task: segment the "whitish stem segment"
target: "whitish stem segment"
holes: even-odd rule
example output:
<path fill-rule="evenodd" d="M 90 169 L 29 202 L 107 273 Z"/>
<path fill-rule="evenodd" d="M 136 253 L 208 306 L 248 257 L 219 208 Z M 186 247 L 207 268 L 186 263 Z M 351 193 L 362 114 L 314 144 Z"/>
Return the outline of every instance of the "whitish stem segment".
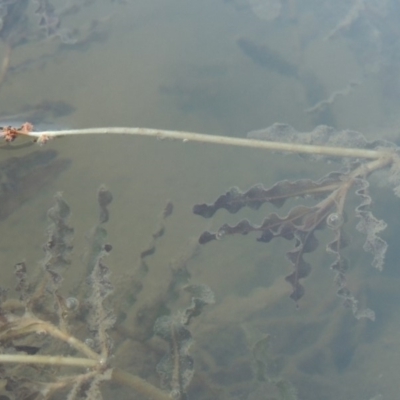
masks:
<path fill-rule="evenodd" d="M 59 356 L 37 355 L 0 354 L 0 364 L 11 363 L 18 364 L 41 365 L 50 365 L 71 366 L 89 368 L 95 368 L 99 366 L 98 362 L 92 359 L 73 357 Z M 171 400 L 169 394 L 161 390 L 139 377 L 123 371 L 119 369 L 113 369 L 112 372 L 111 379 L 115 382 L 128 386 L 151 399 L 160 400 Z"/>
<path fill-rule="evenodd" d="M 66 366 L 73 366 L 91 368 L 97 367 L 98 363 L 96 360 L 85 358 L 72 357 L 58 356 L 36 355 L 30 355 L 8 354 L 0 354 L 0 363 L 31 364 L 59 365 Z"/>
<path fill-rule="evenodd" d="M 25 135 L 37 138 L 42 143 L 51 138 L 75 135 L 134 135 L 155 137 L 159 139 L 169 139 L 180 140 L 184 142 L 197 142 L 245 147 L 287 152 L 295 153 L 358 158 L 375 159 L 380 158 L 386 153 L 383 151 L 351 148 L 333 147 L 286 143 L 240 138 L 236 138 L 195 133 L 179 131 L 173 131 L 144 128 L 113 127 L 107 128 L 93 128 L 70 130 L 46 131 L 39 132 L 31 131 Z"/>

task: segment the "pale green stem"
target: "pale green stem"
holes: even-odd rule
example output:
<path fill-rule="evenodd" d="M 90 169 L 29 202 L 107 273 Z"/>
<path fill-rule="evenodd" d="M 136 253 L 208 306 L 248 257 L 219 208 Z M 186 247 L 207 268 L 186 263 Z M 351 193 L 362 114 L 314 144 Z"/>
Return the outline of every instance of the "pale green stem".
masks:
<path fill-rule="evenodd" d="M 126 372 L 117 368 L 112 370 L 112 381 L 120 383 L 130 387 L 150 399 L 157 400 L 171 400 L 172 398 L 169 394 L 161 390 L 139 377 Z"/>
<path fill-rule="evenodd" d="M 16 364 L 43 365 L 73 366 L 78 367 L 91 368 L 102 367 L 97 360 L 84 358 L 59 356 L 35 355 L 2 354 L 0 355 L 0 364 L 12 363 Z M 130 387 L 139 393 L 151 399 L 158 400 L 172 400 L 168 393 L 164 392 L 145 380 L 139 377 L 121 370 L 117 368 L 112 370 L 111 380 Z"/>
<path fill-rule="evenodd" d="M 358 158 L 376 159 L 387 153 L 382 151 L 352 148 L 348 148 L 308 145 L 266 141 L 242 138 L 236 138 L 195 133 L 179 131 L 173 131 L 143 128 L 115 127 L 107 128 L 94 128 L 70 130 L 49 131 L 35 132 L 36 131 L 29 132 L 28 136 L 34 137 L 38 138 L 40 142 L 44 142 L 50 138 L 74 135 L 134 135 L 155 137 L 159 139 L 170 139 L 179 140 L 185 142 L 196 142 L 227 145 L 262 149 L 295 153 Z"/>
<path fill-rule="evenodd" d="M 77 350 L 81 352 L 98 364 L 100 362 L 105 362 L 101 356 L 94 351 L 88 346 L 83 342 L 71 335 L 67 333 L 62 331 L 55 326 L 50 323 L 43 321 L 39 319 L 32 319 L 33 324 L 30 330 L 37 333 L 42 333 L 44 332 L 67 343 L 73 347 Z M 31 321 L 27 320 L 27 324 Z"/>
<path fill-rule="evenodd" d="M 25 336 L 31 333 L 41 334 L 45 333 L 51 336 L 67 343 L 97 363 L 105 363 L 104 359 L 83 342 L 66 332 L 62 331 L 52 324 L 50 323 L 28 315 L 24 315 L 2 326 L 2 331 L 0 337 L 1 341 L 9 340 L 18 337 Z"/>
<path fill-rule="evenodd" d="M 99 362 L 93 359 L 73 357 L 58 356 L 36 355 L 0 354 L 0 364 L 10 363 L 19 364 L 31 364 L 29 365 L 38 364 L 50 365 L 71 366 L 75 366 L 79 367 L 92 368 L 97 366 Z"/>

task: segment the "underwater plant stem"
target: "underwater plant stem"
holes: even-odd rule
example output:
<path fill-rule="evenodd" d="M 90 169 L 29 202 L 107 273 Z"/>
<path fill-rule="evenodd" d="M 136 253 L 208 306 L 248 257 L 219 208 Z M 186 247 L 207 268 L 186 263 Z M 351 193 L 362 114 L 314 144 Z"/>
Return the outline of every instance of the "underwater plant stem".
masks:
<path fill-rule="evenodd" d="M 349 175 L 347 180 L 334 192 L 332 194 L 336 202 L 337 212 L 342 215 L 344 210 L 346 198 L 348 193 L 350 189 L 355 183 L 357 178 L 366 178 L 372 173 L 377 170 L 384 168 L 394 163 L 399 163 L 398 155 L 390 155 L 388 152 L 387 156 L 383 156 L 380 158 L 366 163 L 361 165 L 352 171 Z"/>
<path fill-rule="evenodd" d="M 0 354 L 0 364 L 13 363 L 13 364 L 46 365 L 73 366 L 77 367 L 92 368 L 99 366 L 99 364 L 96 360 L 84 358 L 61 356 L 35 355 L 5 354 Z M 134 390 L 150 399 L 159 400 L 171 400 L 171 397 L 165 392 L 161 390 L 139 377 L 121 370 L 113 368 L 111 378 L 114 381 L 134 389 Z"/>
<path fill-rule="evenodd" d="M 400 162 L 399 156 L 395 153 L 388 152 L 384 153 L 381 153 L 381 157 L 373 161 L 361 165 L 353 171 L 352 171 L 349 178 L 364 177 L 368 177 L 372 173 L 377 170 L 387 167 L 391 165 L 398 165 Z"/>
<path fill-rule="evenodd" d="M 197 142 L 245 147 L 287 152 L 294 153 L 346 157 L 373 159 L 379 159 L 388 152 L 383 151 L 353 148 L 332 147 L 267 141 L 243 138 L 236 138 L 179 131 L 172 131 L 156 129 L 142 128 L 116 127 L 111 127 L 107 128 L 93 128 L 70 130 L 44 131 L 40 132 L 31 131 L 26 135 L 37 138 L 39 142 L 44 142 L 48 139 L 58 137 L 74 135 L 134 135 L 154 137 L 160 139 L 169 139 L 180 140 L 184 142 Z"/>
<path fill-rule="evenodd" d="M 126 372 L 117 368 L 112 370 L 112 380 L 119 383 L 130 387 L 141 394 L 151 399 L 156 400 L 171 400 L 172 398 L 169 394 L 161 390 L 139 377 Z"/>
<path fill-rule="evenodd" d="M 43 329 L 46 333 L 67 343 L 73 347 L 77 350 L 81 352 L 91 359 L 98 363 L 103 358 L 88 346 L 83 342 L 71 335 L 67 333 L 62 331 L 55 326 L 50 323 L 44 322 L 46 321 L 41 321 L 39 329 Z"/>
<path fill-rule="evenodd" d="M 84 358 L 72 357 L 58 356 L 36 355 L 30 355 L 26 354 L 22 355 L 18 354 L 0 354 L 0 364 L 6 363 L 25 364 L 31 364 L 29 365 L 38 364 L 54 365 L 67 366 L 75 366 L 79 367 L 92 368 L 98 366 L 98 361 L 92 359 Z"/>
<path fill-rule="evenodd" d="M 3 331 L 0 337 L 1 341 L 13 339 L 17 337 L 25 336 L 31 333 L 42 334 L 47 334 L 52 337 L 65 342 L 69 345 L 82 353 L 96 363 L 103 362 L 103 358 L 83 342 L 68 333 L 61 330 L 54 325 L 46 321 L 41 320 L 37 318 L 28 316 L 23 316 L 17 320 L 10 322 L 8 327 L 7 324 L 3 327 Z"/>

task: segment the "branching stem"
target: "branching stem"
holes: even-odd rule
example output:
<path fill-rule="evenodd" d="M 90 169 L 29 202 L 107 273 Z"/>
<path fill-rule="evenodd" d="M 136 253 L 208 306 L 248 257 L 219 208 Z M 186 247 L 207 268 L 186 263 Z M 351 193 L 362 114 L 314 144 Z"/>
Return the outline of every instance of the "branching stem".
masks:
<path fill-rule="evenodd" d="M 12 363 L 16 364 L 45 365 L 73 366 L 78 367 L 91 368 L 102 367 L 97 360 L 85 358 L 59 356 L 37 355 L 2 354 L 0 355 L 0 364 Z M 134 389 L 135 391 L 152 399 L 159 400 L 171 400 L 169 394 L 161 390 L 139 377 L 121 370 L 119 369 L 112 369 L 111 379 L 114 381 Z"/>

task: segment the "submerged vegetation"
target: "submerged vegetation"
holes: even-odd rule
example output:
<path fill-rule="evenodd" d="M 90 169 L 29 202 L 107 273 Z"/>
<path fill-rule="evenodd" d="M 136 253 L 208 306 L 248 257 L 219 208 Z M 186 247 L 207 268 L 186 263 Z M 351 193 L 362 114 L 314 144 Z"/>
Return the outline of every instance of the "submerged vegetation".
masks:
<path fill-rule="evenodd" d="M 170 297 L 179 297 L 182 290 L 188 292 L 191 301 L 184 310 L 162 315 L 155 311 L 153 318 L 154 336 L 159 337 L 165 341 L 166 354 L 160 358 L 156 369 L 162 378 L 165 391 L 137 376 L 121 370 L 113 365 L 114 338 L 118 330 L 113 327 L 124 318 L 122 309 L 115 307 L 118 303 L 112 300 L 113 288 L 105 259 L 113 247 L 106 242 L 107 233 L 105 226 L 109 218 L 109 206 L 113 197 L 107 189 L 101 188 L 98 193 L 99 222 L 90 232 L 91 249 L 87 267 L 88 275 L 79 287 L 75 288 L 67 295 L 63 295 L 62 287 L 63 275 L 71 264 L 70 256 L 73 249 L 72 241 L 74 230 L 69 225 L 70 208 L 59 193 L 55 198 L 55 204 L 48 212 L 49 221 L 48 238 L 43 248 L 45 255 L 39 271 L 31 271 L 24 261 L 15 264 L 16 288 L 17 298 L 11 298 L 4 287 L 1 291 L 0 354 L 2 393 L 3 398 L 28 399 L 43 399 L 56 398 L 61 393 L 69 399 L 102 399 L 100 385 L 105 381 L 113 381 L 130 387 L 145 398 L 164 400 L 171 398 L 180 399 L 185 397 L 186 389 L 193 377 L 193 361 L 188 353 L 192 340 L 189 326 L 192 319 L 200 315 L 203 307 L 214 302 L 212 291 L 207 286 L 186 284 L 188 275 L 184 265 L 178 271 L 171 271 L 170 286 L 164 296 L 165 302 Z M 154 234 L 152 243 L 141 255 L 141 264 L 138 273 L 143 277 L 147 271 L 146 258 L 155 251 L 154 242 L 163 235 L 165 229 L 161 226 Z M 148 352 L 157 354 L 160 350 L 149 341 L 153 333 L 148 333 L 149 337 L 142 338 Z M 166 219 L 172 211 L 172 205 L 168 204 L 161 219 Z M 167 304 L 158 303 L 158 307 L 167 308 Z M 135 277 L 131 276 L 130 283 L 134 286 Z M 136 287 L 136 296 L 142 290 Z M 133 288 L 129 286 L 129 296 Z"/>
<path fill-rule="evenodd" d="M 324 172 L 288 169 L 269 184 L 246 181 L 220 185 L 213 195 L 197 191 L 186 211 L 197 223 L 214 222 L 190 229 L 196 240 L 184 244 L 184 254 L 156 259 L 169 231 L 169 224 L 176 217 L 173 202 L 167 202 L 147 243 L 138 253 L 121 256 L 122 264 L 114 265 L 119 243 L 110 243 L 109 231 L 121 222 L 112 213 L 118 208 L 109 189 L 101 187 L 93 204 L 98 211 L 98 221 L 86 236 L 88 252 L 83 258 L 74 242 L 83 232 L 74 231 L 68 199 L 73 200 L 71 191 L 55 195 L 54 205 L 49 209 L 43 259 L 36 265 L 16 255 L 12 286 L 5 278 L 0 285 L 0 400 L 91 399 L 126 398 L 162 400 L 329 400 L 333 399 L 376 400 L 391 399 L 386 388 L 393 376 L 397 391 L 398 327 L 391 324 L 391 331 L 383 329 L 400 300 L 397 280 L 383 273 L 390 249 L 395 249 L 396 211 L 380 216 L 375 176 L 400 198 L 400 146 L 387 140 L 366 140 L 360 132 L 330 128 L 324 124 L 337 126 L 333 106 L 362 87 L 363 81 L 350 79 L 341 86 L 325 88 L 325 83 L 304 61 L 305 48 L 312 34 L 297 35 L 302 30 L 294 29 L 299 48 L 293 53 L 274 47 L 271 37 L 242 32 L 230 40 L 242 60 L 275 79 L 278 75 L 300 87 L 306 101 L 301 110 L 318 126 L 311 132 L 299 132 L 287 124 L 275 124 L 266 129 L 250 132 L 245 139 L 145 128 L 91 128 L 79 130 L 38 131 L 39 126 L 2 124 L 0 149 L 6 159 L 0 163 L 0 222 L 5 220 L 73 164 L 48 145 L 51 140 L 71 136 L 102 135 L 117 140 L 122 135 L 138 135 L 168 140 L 156 142 L 164 150 L 165 142 L 175 141 L 182 149 L 196 143 L 240 147 L 301 157 L 312 165 L 323 165 Z M 70 26 L 68 18 L 94 6 L 96 0 L 72 1 L 57 9 L 47 0 L 0 0 L 0 42 L 4 48 L 0 86 L 19 72 L 46 62 L 61 51 L 86 49 L 93 41 L 102 40 L 101 23 L 109 18 L 77 19 L 82 25 Z M 352 48 L 366 76 L 371 73 L 386 77 L 397 44 L 382 46 L 398 24 L 382 22 L 399 7 L 393 1 L 339 0 L 341 19 L 331 12 L 332 1 L 321 1 L 310 18 L 324 27 L 324 42 L 346 37 L 353 46 L 360 35 L 368 45 Z M 185 79 L 178 71 L 176 81 L 159 85 L 159 93 L 173 96 L 184 112 L 204 110 L 218 116 L 217 105 L 227 100 L 219 91 L 221 75 L 230 87 L 233 75 L 224 57 L 194 81 L 190 72 Z M 280 19 L 294 28 L 310 6 L 293 0 L 224 0 L 242 11 L 250 8 L 260 19 L 270 22 Z M 39 104 L 24 108 L 18 118 L 34 123 L 69 114 L 75 109 L 66 103 L 39 99 Z M 14 58 L 20 46 L 42 43 L 29 59 Z M 389 88 L 398 93 L 397 69 L 393 67 Z M 212 180 L 219 172 L 210 169 L 209 175 L 201 173 L 201 180 Z M 183 185 L 170 191 L 178 198 L 188 188 Z M 142 172 L 125 169 L 133 181 Z M 124 207 L 123 221 L 136 203 Z M 132 223 L 132 230 L 142 232 L 143 225 Z M 13 266 L 2 264 L 4 276 Z M 248 251 L 252 257 L 233 259 Z M 17 237 L 20 247 L 31 244 Z M 189 225 L 184 216 L 176 224 Z M 378 60 L 371 65 L 364 62 L 365 58 Z M 123 229 L 115 239 L 125 240 Z M 362 50 L 372 48 L 373 58 Z M 119 107 L 132 104 L 121 99 Z M 364 265 L 364 256 L 374 268 Z M 333 272 L 334 288 L 328 273 Z M 389 355 L 396 359 L 388 364 Z"/>
<path fill-rule="evenodd" d="M 105 260 L 113 248 L 107 241 L 107 227 L 112 194 L 103 187 L 98 192 L 99 222 L 90 232 L 90 250 L 84 278 L 78 286 L 65 292 L 62 277 L 70 266 L 73 230 L 69 225 L 70 206 L 57 194 L 55 206 L 49 210 L 48 239 L 44 247 L 45 256 L 38 273 L 29 273 L 31 267 L 20 261 L 15 267 L 17 299 L 2 289 L 0 340 L 2 347 L 0 361 L 5 397 L 24 399 L 58 398 L 61 394 L 70 399 L 107 397 L 120 390 L 113 384 L 107 388 L 107 381 L 129 386 L 142 398 L 163 399 L 210 398 L 280 399 L 312 398 L 315 384 L 321 388 L 315 393 L 329 392 L 332 397 L 340 393 L 328 383 L 317 379 L 316 368 L 325 374 L 342 373 L 356 355 L 368 327 L 367 322 L 376 316 L 347 284 L 346 273 L 353 265 L 345 251 L 352 245 L 348 235 L 347 220 L 351 212 L 350 193 L 354 191 L 360 201 L 352 215 L 359 220 L 355 228 L 366 236 L 364 250 L 372 254 L 372 266 L 382 271 L 388 243 L 379 236 L 387 224 L 373 215 L 371 209 L 370 177 L 380 171 L 386 174 L 385 180 L 399 195 L 400 177 L 399 146 L 384 140 L 368 141 L 357 131 L 338 131 L 322 126 L 311 132 L 297 132 L 288 125 L 276 124 L 266 130 L 250 132 L 247 139 L 240 139 L 136 128 L 103 128 L 83 130 L 35 132 L 27 123 L 20 128 L 3 128 L 3 137 L 11 147 L 22 137 L 45 143 L 53 137 L 88 134 L 141 134 L 189 141 L 252 147 L 299 154 L 307 159 L 329 161 L 332 171 L 316 181 L 305 177 L 294 181 L 282 180 L 267 188 L 259 184 L 243 192 L 234 187 L 212 203 L 194 205 L 193 213 L 209 219 L 222 208 L 234 214 L 246 207 L 255 210 L 267 203 L 279 208 L 289 201 L 304 202 L 293 206 L 284 216 L 271 212 L 258 226 L 245 219 L 233 225 L 225 224 L 215 232 L 206 230 L 188 253 L 169 265 L 168 277 L 151 301 L 141 305 L 139 298 L 147 292 L 144 283 L 152 268 L 149 262 L 166 230 L 165 221 L 173 212 L 172 202 L 167 204 L 148 246 L 141 252 L 139 264 L 121 280 L 116 291 Z M 247 297 L 228 298 L 214 306 L 214 295 L 208 286 L 191 282 L 190 262 L 202 244 L 236 234 L 246 235 L 259 233 L 258 241 L 266 243 L 282 238 L 294 242 L 294 247 L 286 253 L 293 270 L 284 280 L 278 279 Z M 352 312 L 329 305 L 330 314 L 318 306 L 307 319 L 286 314 L 280 316 L 279 305 L 291 286 L 291 298 L 302 308 L 301 300 L 308 296 L 308 277 L 312 269 L 312 254 L 322 242 L 316 231 L 331 231 L 331 238 L 326 244 L 327 253 L 332 257 L 330 267 L 335 273 L 336 292 Z M 309 338 L 300 347 L 288 345 L 310 330 Z M 132 358 L 124 371 L 120 365 L 128 351 Z M 191 352 L 194 335 L 199 343 L 193 356 Z M 232 345 L 241 356 L 236 359 L 229 349 Z M 242 378 L 235 379 L 227 373 L 232 369 Z"/>
<path fill-rule="evenodd" d="M 311 205 L 297 205 L 288 211 L 287 215 L 281 216 L 271 212 L 258 226 L 245 219 L 233 226 L 225 224 L 216 232 L 204 232 L 199 240 L 202 244 L 234 234 L 246 235 L 253 232 L 259 232 L 258 242 L 268 243 L 279 237 L 294 241 L 294 248 L 286 254 L 294 270 L 286 279 L 292 286 L 291 298 L 297 302 L 304 296 L 304 288 L 300 281 L 310 275 L 311 265 L 303 258 L 305 254 L 315 251 L 320 244 L 315 234 L 317 230 L 330 229 L 334 237 L 326 246 L 327 252 L 333 255 L 334 259 L 330 267 L 336 273 L 335 280 L 338 295 L 343 298 L 346 306 L 351 308 L 357 319 L 365 317 L 374 320 L 374 313 L 370 310 L 360 310 L 357 301 L 347 287 L 345 274 L 349 267 L 349 262 L 342 252 L 349 244 L 349 236 L 344 232 L 347 209 L 347 201 L 353 189 L 361 201 L 353 213 L 359 221 L 355 228 L 366 236 L 364 250 L 373 254 L 372 265 L 381 272 L 388 244 L 378 234 L 386 228 L 386 223 L 376 218 L 370 209 L 372 201 L 369 191 L 369 176 L 379 170 L 388 169 L 388 181 L 392 183 L 396 195 L 400 195 L 399 148 L 393 143 L 382 140 L 367 142 L 361 133 L 350 131 L 338 131 L 322 126 L 309 133 L 299 133 L 286 124 L 276 124 L 265 130 L 248 133 L 248 136 L 273 141 L 282 141 L 293 144 L 327 145 L 377 150 L 382 151 L 382 156 L 373 161 L 365 162 L 354 160 L 340 159 L 341 169 L 333 171 L 316 181 L 303 178 L 296 181 L 283 180 L 266 189 L 261 183 L 242 193 L 238 188 L 233 188 L 221 196 L 212 204 L 199 204 L 194 207 L 193 212 L 205 218 L 210 218 L 220 209 L 225 209 L 231 213 L 236 213 L 246 206 L 256 211 L 266 202 L 281 208 L 288 199 L 297 199 L 312 198 L 319 201 Z M 325 158 L 316 154 L 308 157 L 315 158 Z"/>

